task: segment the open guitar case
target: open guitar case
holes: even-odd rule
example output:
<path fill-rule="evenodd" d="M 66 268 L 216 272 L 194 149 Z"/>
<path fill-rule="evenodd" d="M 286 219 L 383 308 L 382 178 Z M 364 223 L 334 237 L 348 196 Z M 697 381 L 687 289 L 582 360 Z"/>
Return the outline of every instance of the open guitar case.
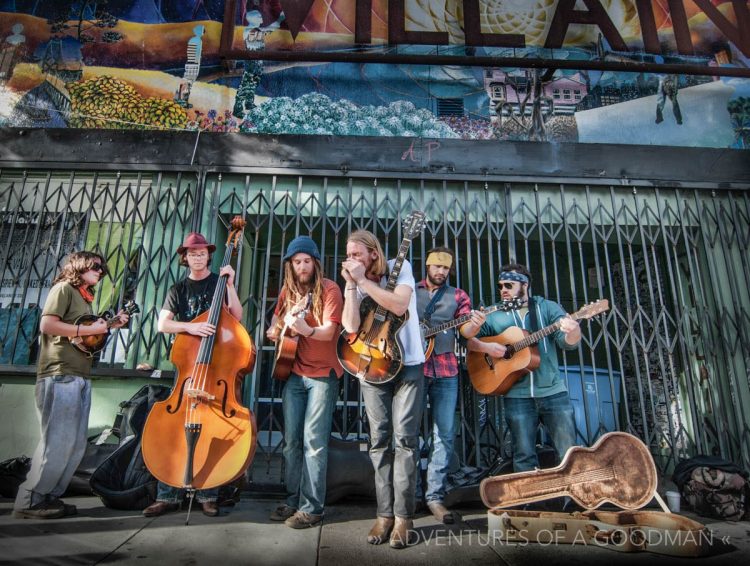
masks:
<path fill-rule="evenodd" d="M 678 557 L 698 557 L 716 553 L 721 541 L 713 538 L 705 526 L 686 517 L 671 513 L 657 491 L 657 476 L 654 461 L 646 446 L 634 436 L 621 432 L 604 434 L 591 448 L 577 447 L 570 448 L 558 467 L 485 478 L 480 485 L 480 495 L 488 510 L 488 536 L 492 542 L 506 544 L 574 544 L 610 549 L 622 552 L 647 552 Z M 572 513 L 520 510 L 518 506 L 559 497 L 569 497 L 585 510 Z M 654 498 L 663 511 L 641 510 Z M 605 503 L 619 507 L 622 511 L 596 510 Z"/>

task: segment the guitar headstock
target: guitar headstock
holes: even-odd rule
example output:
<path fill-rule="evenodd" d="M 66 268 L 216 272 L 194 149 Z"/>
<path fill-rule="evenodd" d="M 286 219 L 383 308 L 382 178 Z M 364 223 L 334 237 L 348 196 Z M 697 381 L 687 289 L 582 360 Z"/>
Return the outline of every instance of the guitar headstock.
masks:
<path fill-rule="evenodd" d="M 232 246 L 235 250 L 239 248 L 240 243 L 240 239 L 242 235 L 246 222 L 241 216 L 237 215 L 231 220 L 231 230 L 228 236 L 226 245 L 228 247 Z"/>
<path fill-rule="evenodd" d="M 588 319 L 608 310 L 609 308 L 609 301 L 606 299 L 600 299 L 596 301 L 584 306 L 575 313 L 570 316 L 576 320 L 583 319 Z"/>
<path fill-rule="evenodd" d="M 411 239 L 420 234 L 424 229 L 426 222 L 426 217 L 424 212 L 420 211 L 413 211 L 404 219 L 403 224 L 404 238 Z"/>
<path fill-rule="evenodd" d="M 291 312 L 292 316 L 302 317 L 306 316 L 310 309 L 312 305 L 312 293 L 309 293 L 305 296 L 292 307 Z"/>
<path fill-rule="evenodd" d="M 135 301 L 131 299 L 124 304 L 123 309 L 125 313 L 131 316 L 140 312 L 140 307 Z"/>

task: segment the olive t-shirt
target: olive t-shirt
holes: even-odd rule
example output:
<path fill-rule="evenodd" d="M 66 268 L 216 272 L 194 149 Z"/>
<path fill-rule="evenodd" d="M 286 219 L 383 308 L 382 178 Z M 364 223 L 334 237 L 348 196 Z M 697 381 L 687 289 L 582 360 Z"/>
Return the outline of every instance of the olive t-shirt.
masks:
<path fill-rule="evenodd" d="M 72 345 L 68 337 L 52 335 L 41 333 L 40 338 L 41 343 L 37 371 L 37 379 L 50 376 L 61 375 L 74 375 L 86 377 L 91 373 L 92 359 Z M 55 315 L 63 322 L 73 324 L 78 317 L 92 313 L 91 305 L 84 300 L 77 288 L 66 282 L 59 282 L 53 286 L 49 293 L 43 309 L 42 316 Z"/>

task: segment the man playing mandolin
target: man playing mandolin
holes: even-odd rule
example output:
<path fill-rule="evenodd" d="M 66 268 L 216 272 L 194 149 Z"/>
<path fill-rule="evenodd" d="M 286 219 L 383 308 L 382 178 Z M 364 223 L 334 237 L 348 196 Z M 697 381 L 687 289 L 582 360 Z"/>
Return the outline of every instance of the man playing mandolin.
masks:
<path fill-rule="evenodd" d="M 536 449 L 537 428 L 540 421 L 545 424 L 550 433 L 559 457 L 563 456 L 569 448 L 575 445 L 576 434 L 573 407 L 564 381 L 560 375 L 558 367 L 558 349 L 572 350 L 576 348 L 581 338 L 580 324 L 567 315 L 559 304 L 530 294 L 531 278 L 527 268 L 519 264 L 509 264 L 502 267 L 499 279 L 500 294 L 503 301 L 519 300 L 524 306 L 520 309 L 507 312 L 496 312 L 488 316 L 485 322 L 481 327 L 472 321 L 463 327 L 463 335 L 480 337 L 497 336 L 511 327 L 519 327 L 533 332 L 560 320 L 560 328 L 539 342 L 540 365 L 535 371 L 523 375 L 505 395 L 504 405 L 506 422 L 511 432 L 513 447 L 513 464 L 515 472 L 534 470 L 539 464 Z M 495 359 L 503 358 L 506 354 L 506 346 L 498 343 L 486 342 L 474 338 L 468 341 L 468 350 L 481 352 Z"/>
<path fill-rule="evenodd" d="M 417 491 L 420 500 L 422 491 L 429 510 L 440 523 L 451 524 L 455 521 L 453 515 L 444 505 L 447 476 L 453 452 L 455 429 L 455 411 L 459 389 L 458 362 L 455 352 L 457 338 L 455 327 L 435 334 L 433 351 L 424 364 L 425 386 L 425 406 L 428 400 L 432 410 L 432 448 L 427 469 L 426 490 L 421 489 L 421 481 Z M 485 315 L 479 311 L 472 312 L 470 299 L 466 292 L 448 284 L 449 274 L 455 273 L 453 252 L 447 247 L 437 247 L 427 251 L 426 268 L 426 277 L 416 285 L 417 301 L 417 310 L 423 323 L 430 328 L 470 314 L 477 327 L 485 322 Z"/>
<path fill-rule="evenodd" d="M 159 314 L 158 329 L 162 333 L 175 334 L 184 332 L 200 337 L 211 336 L 216 332 L 215 326 L 206 321 L 202 322 L 190 322 L 196 317 L 210 308 L 214 292 L 220 276 L 228 276 L 226 287 L 227 291 L 226 304 L 231 314 L 237 319 L 241 319 L 243 311 L 241 303 L 234 286 L 234 269 L 228 265 L 224 266 L 218 275 L 209 270 L 211 255 L 217 247 L 208 242 L 202 234 L 190 233 L 177 251 L 180 265 L 188 267 L 189 273 L 186 278 L 178 282 L 169 289 L 163 306 Z M 182 490 L 158 481 L 157 501 L 142 511 L 145 517 L 154 517 L 169 512 L 178 510 L 182 495 Z M 206 490 L 197 490 L 196 496 L 204 514 L 211 517 L 218 515 L 218 488 Z"/>
<path fill-rule="evenodd" d="M 344 374 L 336 353 L 336 342 L 342 317 L 343 299 L 338 284 L 324 277 L 319 249 L 309 236 L 300 236 L 291 241 L 283 258 L 284 274 L 283 285 L 267 337 L 273 341 L 284 340 L 279 334 L 278 318 L 283 317 L 284 327 L 298 339 L 292 367 L 283 391 L 285 483 L 287 494 L 286 502 L 271 513 L 270 520 L 285 521 L 286 526 L 299 529 L 313 526 L 322 520 L 325 500 L 328 447 L 334 410 L 339 390 L 339 378 Z"/>
<path fill-rule="evenodd" d="M 347 259 L 342 262 L 342 275 L 346 282 L 343 316 L 343 326 L 348 333 L 358 333 L 362 319 L 359 306 L 368 295 L 379 307 L 398 316 L 408 313 L 408 319 L 396 334 L 403 349 L 402 368 L 393 378 L 381 384 L 369 383 L 365 378 L 360 381 L 369 425 L 370 441 L 370 457 L 374 467 L 377 504 L 377 518 L 367 537 L 368 544 L 380 544 L 389 539 L 391 548 L 405 548 L 409 543 L 408 538 L 413 526 L 416 476 L 419 456 L 419 428 L 423 411 L 424 383 L 423 367 L 424 357 L 416 308 L 415 283 L 410 263 L 400 253 L 399 258 L 386 262 L 380 243 L 370 231 L 361 230 L 351 233 L 347 242 Z M 393 272 L 398 259 L 402 261 L 393 290 L 387 290 L 387 272 Z"/>
<path fill-rule="evenodd" d="M 36 403 L 41 424 L 40 440 L 34 453 L 26 480 L 20 487 L 14 505 L 14 517 L 19 518 L 52 519 L 76 514 L 76 506 L 64 503 L 58 498 L 63 494 L 82 459 L 86 448 L 91 397 L 91 386 L 88 378 L 92 365 L 92 358 L 74 346 L 70 340 L 78 337 L 108 333 L 110 327 L 119 328 L 127 325 L 128 315 L 121 311 L 109 326 L 103 318 L 89 325 L 74 324 L 79 317 L 92 314 L 93 288 L 108 271 L 103 256 L 83 250 L 71 254 L 56 278 L 45 303 L 40 324 L 40 346 L 37 370 Z"/>

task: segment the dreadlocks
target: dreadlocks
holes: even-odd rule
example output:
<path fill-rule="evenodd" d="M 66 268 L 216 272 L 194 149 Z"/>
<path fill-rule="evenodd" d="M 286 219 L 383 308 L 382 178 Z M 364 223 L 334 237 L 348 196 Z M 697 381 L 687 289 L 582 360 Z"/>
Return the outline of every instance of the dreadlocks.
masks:
<path fill-rule="evenodd" d="M 296 279 L 291 261 L 284 261 L 284 280 L 282 288 L 285 298 L 284 313 L 290 312 L 294 305 L 300 301 L 305 294 L 298 284 Z M 315 267 L 315 272 L 313 285 L 311 290 L 312 294 L 312 313 L 318 325 L 322 325 L 323 321 L 323 282 L 324 274 L 319 260 L 313 258 Z"/>

